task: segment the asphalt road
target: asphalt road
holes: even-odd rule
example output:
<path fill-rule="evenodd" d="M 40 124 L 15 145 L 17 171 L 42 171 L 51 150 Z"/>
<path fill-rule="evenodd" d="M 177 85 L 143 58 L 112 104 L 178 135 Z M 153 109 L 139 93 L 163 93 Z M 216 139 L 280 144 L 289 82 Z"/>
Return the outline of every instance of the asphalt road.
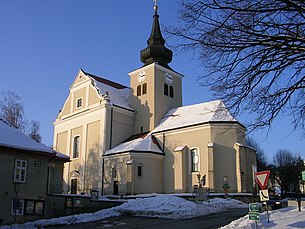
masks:
<path fill-rule="evenodd" d="M 182 229 L 189 228 L 194 229 L 217 228 L 224 226 L 248 213 L 248 209 L 230 209 L 227 211 L 221 212 L 200 217 L 188 219 L 179 219 L 175 220 L 167 219 L 154 218 L 142 217 L 128 216 L 116 217 L 98 221 L 88 223 L 78 224 L 63 226 L 55 226 L 49 228 L 56 229 L 80 229 L 84 228 L 89 229 L 127 229 L 138 229 L 142 228 L 149 229 Z"/>

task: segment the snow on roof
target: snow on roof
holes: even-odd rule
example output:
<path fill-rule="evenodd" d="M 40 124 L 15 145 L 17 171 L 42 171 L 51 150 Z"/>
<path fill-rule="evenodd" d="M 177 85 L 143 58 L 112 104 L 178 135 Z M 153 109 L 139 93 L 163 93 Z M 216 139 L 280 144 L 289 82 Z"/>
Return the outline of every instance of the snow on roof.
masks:
<path fill-rule="evenodd" d="M 0 146 L 8 147 L 23 150 L 30 151 L 47 153 L 51 155 L 57 155 L 55 156 L 66 159 L 70 158 L 65 155 L 55 151 L 49 147 L 41 143 L 39 143 L 33 140 L 27 136 L 19 130 L 12 127 L 7 124 L 2 120 L 0 118 Z"/>
<path fill-rule="evenodd" d="M 107 96 L 111 103 L 118 106 L 129 109 L 133 110 L 130 106 L 130 88 L 118 84 L 109 80 L 104 79 L 85 72 L 83 71 L 86 75 L 90 77 L 94 82 L 94 86 L 98 89 L 100 95 L 105 97 L 106 96 Z"/>
<path fill-rule="evenodd" d="M 117 154 L 119 153 L 139 151 L 142 152 L 151 152 L 161 154 L 163 154 L 162 150 L 160 149 L 155 141 L 151 135 L 146 135 L 148 136 L 138 138 L 127 142 L 125 142 L 111 149 L 106 151 L 105 155 Z"/>
<path fill-rule="evenodd" d="M 184 145 L 182 146 L 180 146 L 176 147 L 174 151 L 181 151 L 187 146 Z"/>
<path fill-rule="evenodd" d="M 181 107 L 170 110 L 164 117 L 153 131 L 153 133 L 170 129 L 178 128 L 198 124 L 215 121 L 214 122 L 220 121 L 223 122 L 237 121 L 230 113 L 221 100 L 215 100 L 217 101 L 206 102 L 204 103 Z"/>
<path fill-rule="evenodd" d="M 55 151 L 56 153 L 56 157 L 59 158 L 65 159 L 68 160 L 70 159 L 69 156 L 66 155 L 59 152 Z"/>

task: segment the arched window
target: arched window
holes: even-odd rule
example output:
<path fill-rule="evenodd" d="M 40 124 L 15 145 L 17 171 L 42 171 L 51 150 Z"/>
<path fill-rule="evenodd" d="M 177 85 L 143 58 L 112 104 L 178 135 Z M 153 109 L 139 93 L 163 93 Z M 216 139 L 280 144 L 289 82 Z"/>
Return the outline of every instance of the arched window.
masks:
<path fill-rule="evenodd" d="M 73 142 L 73 158 L 78 158 L 80 153 L 80 136 L 75 136 Z"/>
<path fill-rule="evenodd" d="M 147 94 L 147 83 L 144 83 L 142 86 L 142 92 L 143 96 L 145 94 Z"/>
<path fill-rule="evenodd" d="M 137 96 L 141 96 L 141 85 L 138 85 L 137 88 Z"/>
<path fill-rule="evenodd" d="M 164 95 L 168 96 L 168 86 L 165 82 L 164 87 Z"/>
<path fill-rule="evenodd" d="M 195 149 L 191 149 L 191 172 L 198 172 L 199 170 L 199 153 L 197 148 L 193 148 Z"/>
<path fill-rule="evenodd" d="M 174 91 L 173 86 L 170 86 L 169 90 L 170 88 L 170 97 L 173 98 L 174 96 Z"/>

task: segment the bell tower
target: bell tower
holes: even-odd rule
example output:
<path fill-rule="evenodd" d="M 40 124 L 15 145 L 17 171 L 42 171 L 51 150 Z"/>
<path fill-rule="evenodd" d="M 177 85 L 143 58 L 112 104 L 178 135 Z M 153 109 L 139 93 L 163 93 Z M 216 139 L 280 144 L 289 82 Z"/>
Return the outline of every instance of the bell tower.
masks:
<path fill-rule="evenodd" d="M 173 52 L 165 47 L 165 41 L 162 35 L 159 22 L 158 7 L 155 0 L 153 22 L 150 36 L 147 41 L 147 47 L 140 52 L 140 59 L 144 64 L 141 68 L 129 73 L 130 78 L 131 96 L 131 107 L 136 110 L 135 121 L 135 126 L 134 133 L 136 134 L 153 130 L 168 111 L 168 110 L 182 106 L 182 75 L 170 68 L 169 64 L 172 60 Z"/>

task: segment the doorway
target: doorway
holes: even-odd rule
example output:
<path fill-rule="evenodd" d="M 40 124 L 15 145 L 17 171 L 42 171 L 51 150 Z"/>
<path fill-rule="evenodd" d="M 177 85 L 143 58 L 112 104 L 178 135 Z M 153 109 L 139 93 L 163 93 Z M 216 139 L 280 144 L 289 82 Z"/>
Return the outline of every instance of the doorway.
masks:
<path fill-rule="evenodd" d="M 113 195 L 119 195 L 118 188 L 118 181 L 114 181 L 113 184 Z"/>
<path fill-rule="evenodd" d="M 77 179 L 71 179 L 71 194 L 77 194 Z"/>

